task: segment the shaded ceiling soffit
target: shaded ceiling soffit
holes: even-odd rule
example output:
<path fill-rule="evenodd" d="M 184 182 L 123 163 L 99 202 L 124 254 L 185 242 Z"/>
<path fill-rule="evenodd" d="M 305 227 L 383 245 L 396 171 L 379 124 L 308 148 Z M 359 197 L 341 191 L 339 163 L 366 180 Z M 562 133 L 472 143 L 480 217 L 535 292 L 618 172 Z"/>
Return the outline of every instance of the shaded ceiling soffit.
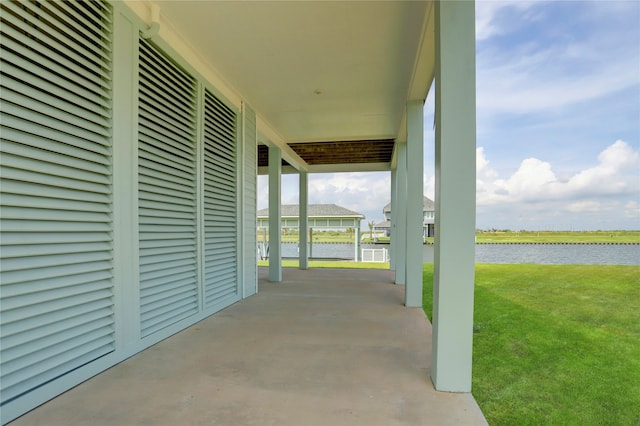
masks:
<path fill-rule="evenodd" d="M 391 162 L 395 143 L 393 139 L 383 139 L 381 140 L 343 141 L 298 143 L 291 143 L 287 145 L 311 167 L 322 168 L 322 166 L 343 165 L 343 166 L 376 165 L 376 170 L 386 163 L 385 170 Z M 258 167 L 268 167 L 268 147 L 264 145 L 258 145 Z M 287 167 L 287 163 L 283 158 L 282 165 Z"/>
<path fill-rule="evenodd" d="M 394 139 L 385 139 L 383 140 L 345 141 L 333 142 L 293 143 L 288 144 L 293 150 L 311 166 L 316 165 L 350 164 L 361 163 L 390 163 L 393 151 Z"/>

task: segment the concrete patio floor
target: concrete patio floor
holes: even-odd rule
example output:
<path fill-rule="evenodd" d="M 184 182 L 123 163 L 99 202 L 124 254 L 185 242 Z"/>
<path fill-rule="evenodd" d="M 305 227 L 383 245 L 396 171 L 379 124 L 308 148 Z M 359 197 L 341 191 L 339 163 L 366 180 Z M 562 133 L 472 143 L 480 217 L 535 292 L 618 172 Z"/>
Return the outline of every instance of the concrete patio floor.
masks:
<path fill-rule="evenodd" d="M 266 282 L 266 269 L 260 268 L 259 294 L 234 305 L 134 356 L 15 420 L 11 425 L 281 425 L 485 425 L 486 421 L 471 394 L 444 393 L 435 391 L 429 377 L 431 349 L 431 327 L 422 309 L 403 307 L 403 286 L 393 285 L 393 272 L 377 270 L 284 269 L 282 283 Z"/>

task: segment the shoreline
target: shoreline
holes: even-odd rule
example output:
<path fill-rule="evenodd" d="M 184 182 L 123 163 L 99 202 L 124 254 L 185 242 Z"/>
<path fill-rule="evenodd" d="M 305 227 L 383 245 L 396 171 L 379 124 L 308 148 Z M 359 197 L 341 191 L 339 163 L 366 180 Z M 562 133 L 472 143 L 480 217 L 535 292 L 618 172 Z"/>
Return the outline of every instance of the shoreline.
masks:
<path fill-rule="evenodd" d="M 640 242 L 557 242 L 513 241 L 483 241 L 481 242 L 476 242 L 475 245 L 640 245 Z M 352 241 L 347 242 L 333 241 L 314 241 L 312 245 L 321 244 L 323 245 L 328 244 L 356 244 Z M 362 244 L 387 246 L 391 244 L 388 242 L 361 242 Z M 286 241 L 281 244 L 298 244 L 298 241 Z M 423 245 L 433 245 L 433 242 L 424 242 Z"/>

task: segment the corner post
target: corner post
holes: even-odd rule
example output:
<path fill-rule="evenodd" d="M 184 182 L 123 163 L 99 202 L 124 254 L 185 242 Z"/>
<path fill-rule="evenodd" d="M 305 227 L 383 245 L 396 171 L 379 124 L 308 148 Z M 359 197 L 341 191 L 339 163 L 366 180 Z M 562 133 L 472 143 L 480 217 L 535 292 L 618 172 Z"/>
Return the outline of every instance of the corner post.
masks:
<path fill-rule="evenodd" d="M 278 282 L 282 282 L 281 249 L 281 231 L 280 227 L 281 223 L 281 150 L 277 147 L 269 147 L 268 163 L 269 179 L 269 281 Z"/>
<path fill-rule="evenodd" d="M 473 1 L 437 1 L 435 5 L 436 50 L 436 126 L 435 160 L 436 200 L 436 232 L 434 258 L 434 288 L 431 377 L 436 390 L 452 392 L 471 392 L 475 247 L 475 227 L 476 155 L 475 86 L 475 5 Z"/>
<path fill-rule="evenodd" d="M 395 284 L 405 285 L 406 281 L 406 246 L 407 193 L 407 154 L 406 156 L 407 147 L 406 143 L 398 143 L 396 146 L 397 154 L 396 193 L 396 198 L 397 202 L 395 206 L 392 206 L 392 213 L 395 224 L 393 231 L 396 239 L 395 252 L 396 257 L 395 266 Z"/>
<path fill-rule="evenodd" d="M 301 171 L 299 174 L 299 230 L 299 269 L 308 270 L 308 260 L 309 256 L 308 243 L 308 176 L 307 172 Z"/>
<path fill-rule="evenodd" d="M 397 170 L 391 170 L 391 200 L 390 202 L 391 206 L 389 222 L 390 228 L 390 237 L 389 252 L 390 270 L 395 271 L 396 269 L 396 263 L 395 259 L 396 255 L 396 239 L 394 238 L 395 230 L 394 231 L 395 226 L 396 218 L 395 220 L 397 205 L 397 195 L 396 182 Z"/>
<path fill-rule="evenodd" d="M 361 232 L 360 225 L 361 227 L 361 222 L 358 218 L 358 220 L 356 220 L 356 225 L 354 228 L 355 239 L 354 244 L 355 249 L 354 256 L 354 261 L 358 263 L 361 259 L 360 250 L 361 252 L 361 243 L 360 245 L 361 237 Z"/>
<path fill-rule="evenodd" d="M 423 153 L 423 119 L 423 100 L 412 100 L 407 103 L 407 129 L 406 162 L 407 176 L 406 181 L 406 235 L 405 239 L 406 245 L 405 253 L 406 261 L 406 272 L 405 305 L 409 307 L 421 307 L 423 284 L 422 280 L 423 260 Z"/>

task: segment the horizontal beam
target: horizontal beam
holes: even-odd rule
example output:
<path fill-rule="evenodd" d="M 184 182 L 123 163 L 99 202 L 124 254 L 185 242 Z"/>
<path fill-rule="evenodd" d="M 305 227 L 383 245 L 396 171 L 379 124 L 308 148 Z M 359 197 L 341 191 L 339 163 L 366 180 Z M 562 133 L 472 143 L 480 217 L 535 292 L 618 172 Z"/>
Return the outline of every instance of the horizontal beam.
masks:
<path fill-rule="evenodd" d="M 325 165 L 307 166 L 307 173 L 337 173 L 360 172 L 370 172 L 391 171 L 391 163 L 353 163 L 351 164 L 339 164 Z M 291 166 L 282 165 L 282 174 L 297 174 L 298 170 Z M 258 167 L 258 175 L 268 175 L 268 167 Z"/>
<path fill-rule="evenodd" d="M 353 172 L 366 172 L 391 171 L 391 163 L 386 163 L 358 163 L 342 164 L 320 165 L 311 165 L 307 168 L 309 173 L 330 173 Z"/>

